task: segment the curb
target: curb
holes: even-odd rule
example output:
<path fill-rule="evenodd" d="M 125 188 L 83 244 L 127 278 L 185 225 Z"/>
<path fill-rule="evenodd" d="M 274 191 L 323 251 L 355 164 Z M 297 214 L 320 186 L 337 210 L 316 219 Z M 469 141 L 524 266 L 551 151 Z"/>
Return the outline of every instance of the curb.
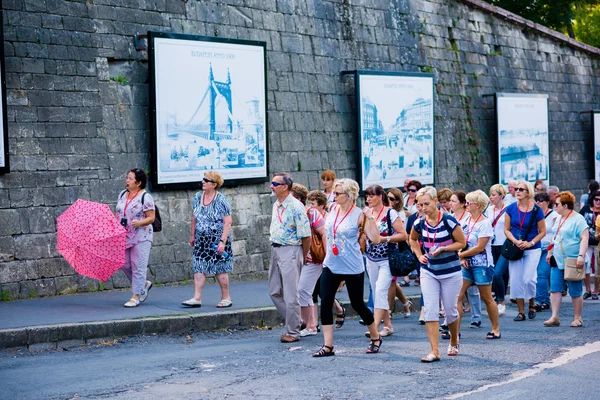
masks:
<path fill-rule="evenodd" d="M 275 326 L 281 324 L 282 320 L 274 305 L 258 309 L 246 309 L 195 314 L 180 316 L 162 316 L 131 319 L 35 326 L 0 330 L 0 349 L 23 347 L 33 351 L 71 347 L 97 343 L 127 336 L 149 335 L 156 334 L 185 334 L 194 331 L 210 331 L 257 326 Z M 356 314 L 349 302 L 341 302 L 346 309 L 346 316 L 355 316 Z M 420 296 L 408 296 L 408 300 L 415 302 Z M 396 309 L 402 306 L 396 300 Z M 412 311 L 416 309 L 413 304 Z"/>

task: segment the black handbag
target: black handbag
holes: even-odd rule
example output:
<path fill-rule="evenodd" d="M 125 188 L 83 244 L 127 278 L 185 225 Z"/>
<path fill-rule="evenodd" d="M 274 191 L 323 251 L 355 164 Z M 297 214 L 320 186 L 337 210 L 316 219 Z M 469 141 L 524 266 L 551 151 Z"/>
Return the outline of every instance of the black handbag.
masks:
<path fill-rule="evenodd" d="M 418 261 L 415 255 L 408 244 L 405 241 L 398 244 L 388 242 L 388 258 L 390 271 L 392 275 L 397 277 L 406 276 L 411 272 L 416 269 Z M 390 219 L 390 211 L 389 209 L 387 214 L 388 228 L 388 236 L 392 236 L 392 225 Z"/>
<path fill-rule="evenodd" d="M 522 258 L 524 254 L 524 250 L 521 249 L 514 243 L 507 238 L 502 246 L 501 253 L 504 258 L 510 261 L 514 261 L 518 260 Z M 525 232 L 518 240 L 522 240 L 527 237 L 533 225 L 535 218 L 536 213 L 537 213 L 540 206 L 534 205 L 532 212 L 532 216 L 530 220 L 527 228 Z"/>

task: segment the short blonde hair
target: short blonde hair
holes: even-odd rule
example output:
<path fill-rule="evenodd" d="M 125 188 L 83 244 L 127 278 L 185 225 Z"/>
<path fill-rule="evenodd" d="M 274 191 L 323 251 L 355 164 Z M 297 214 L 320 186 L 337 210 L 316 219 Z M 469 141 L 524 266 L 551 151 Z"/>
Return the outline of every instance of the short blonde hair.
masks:
<path fill-rule="evenodd" d="M 443 201 L 449 201 L 453 193 L 452 192 L 449 188 L 442 188 L 437 192 L 438 198 L 438 200 Z"/>
<path fill-rule="evenodd" d="M 437 192 L 435 188 L 431 186 L 426 186 L 419 189 L 416 195 L 416 200 L 420 197 L 425 195 L 429 195 L 433 201 L 434 200 L 437 199 Z"/>
<path fill-rule="evenodd" d="M 521 184 L 526 186 L 527 190 L 527 197 L 531 200 L 533 200 L 535 195 L 533 184 L 525 180 L 518 180 L 517 185 L 517 186 Z"/>
<path fill-rule="evenodd" d="M 216 183 L 216 189 L 220 188 L 223 184 L 224 180 L 219 172 L 215 171 L 208 171 L 204 173 L 204 176 L 208 179 Z"/>
<path fill-rule="evenodd" d="M 479 206 L 480 211 L 482 211 L 486 208 L 489 203 L 489 197 L 481 190 L 476 190 L 472 192 L 471 192 L 466 195 L 466 200 Z"/>
<path fill-rule="evenodd" d="M 334 187 L 341 186 L 343 193 L 349 195 L 350 200 L 354 202 L 358 197 L 360 188 L 357 182 L 351 179 L 347 178 L 342 178 L 344 179 L 339 179 L 334 182 Z"/>
<path fill-rule="evenodd" d="M 506 188 L 501 184 L 495 184 L 493 185 L 492 185 L 489 191 L 490 195 L 491 196 L 493 192 L 495 192 L 501 195 L 503 199 L 506 196 L 507 192 Z"/>

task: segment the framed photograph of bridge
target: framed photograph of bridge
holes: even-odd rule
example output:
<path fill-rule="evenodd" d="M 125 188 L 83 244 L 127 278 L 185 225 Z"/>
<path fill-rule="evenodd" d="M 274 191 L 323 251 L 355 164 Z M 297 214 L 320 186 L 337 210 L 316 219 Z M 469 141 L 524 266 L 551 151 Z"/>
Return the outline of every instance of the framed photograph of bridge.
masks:
<path fill-rule="evenodd" d="M 370 71 L 356 71 L 356 93 L 358 117 L 359 180 L 362 190 L 373 184 L 378 184 L 385 188 L 402 187 L 406 178 L 417 180 L 424 184 L 434 184 L 434 100 L 433 74 L 423 73 L 405 73 Z"/>
<path fill-rule="evenodd" d="M 268 181 L 267 99 L 266 84 L 266 43 L 262 42 L 157 32 L 148 32 L 151 118 L 151 144 L 152 164 L 151 179 L 155 189 L 197 188 L 206 171 L 213 170 L 221 172 L 227 186 Z"/>
<path fill-rule="evenodd" d="M 594 179 L 600 182 L 600 110 L 592 110 L 592 121 L 594 140 Z"/>
<path fill-rule="evenodd" d="M 548 111 L 548 94 L 495 93 L 498 144 L 499 182 L 507 186 L 509 179 L 524 180 L 533 183 L 539 179 L 549 186 L 549 134 Z"/>
<path fill-rule="evenodd" d="M 10 172 L 9 157 L 9 148 L 8 133 L 7 112 L 6 97 L 7 99 L 6 88 L 4 52 L 3 30 L 0 27 L 0 132 L 1 130 L 0 139 L 0 174 L 4 174 Z M 0 10 L 0 19 L 2 19 L 2 13 Z"/>

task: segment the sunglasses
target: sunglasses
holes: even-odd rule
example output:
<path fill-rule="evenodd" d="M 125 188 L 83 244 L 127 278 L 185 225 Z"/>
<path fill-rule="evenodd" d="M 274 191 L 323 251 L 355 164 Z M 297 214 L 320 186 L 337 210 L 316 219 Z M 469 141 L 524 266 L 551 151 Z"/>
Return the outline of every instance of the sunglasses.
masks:
<path fill-rule="evenodd" d="M 201 180 L 204 182 L 209 183 L 216 183 L 216 182 L 205 177 Z"/>
<path fill-rule="evenodd" d="M 517 187 L 516 189 L 515 187 L 515 191 L 522 192 L 528 192 L 528 189 L 526 188 Z"/>
<path fill-rule="evenodd" d="M 398 200 L 396 197 L 392 196 L 387 196 L 390 201 L 394 201 Z"/>
<path fill-rule="evenodd" d="M 557 207 L 561 206 L 561 204 L 559 203 L 555 203 L 556 208 Z"/>
<path fill-rule="evenodd" d="M 343 192 L 339 192 L 335 191 L 333 192 L 334 196 L 344 195 L 345 193 Z"/>
<path fill-rule="evenodd" d="M 409 188 L 408 191 L 413 193 L 417 192 L 417 189 L 413 189 Z"/>
<path fill-rule="evenodd" d="M 543 202 L 547 201 L 545 200 L 537 199 L 539 200 L 535 200 L 535 202 Z"/>
<path fill-rule="evenodd" d="M 471 206 L 469 205 L 476 204 L 468 201 L 466 201 L 465 204 L 467 206 Z"/>
<path fill-rule="evenodd" d="M 592 200 L 596 201 L 600 201 L 600 198 L 595 198 Z"/>
<path fill-rule="evenodd" d="M 272 186 L 277 187 L 281 185 L 283 185 L 283 183 L 274 181 L 272 181 L 271 184 Z"/>

